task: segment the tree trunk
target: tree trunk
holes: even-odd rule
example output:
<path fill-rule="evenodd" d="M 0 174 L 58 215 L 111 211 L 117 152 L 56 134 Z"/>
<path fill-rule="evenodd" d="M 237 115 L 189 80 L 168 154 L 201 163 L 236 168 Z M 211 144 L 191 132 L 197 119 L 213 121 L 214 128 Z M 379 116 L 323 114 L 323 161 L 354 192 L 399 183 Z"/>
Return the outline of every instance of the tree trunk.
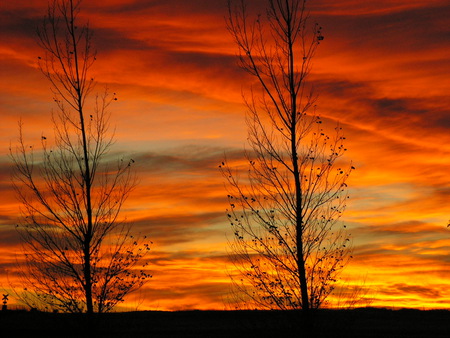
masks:
<path fill-rule="evenodd" d="M 94 312 L 93 306 L 92 287 L 91 264 L 91 242 L 93 230 L 92 218 L 91 183 L 91 176 L 89 158 L 89 154 L 83 110 L 83 91 L 81 85 L 81 79 L 79 67 L 79 63 L 77 45 L 74 22 L 74 10 L 73 1 L 71 0 L 70 3 L 70 13 L 71 17 L 70 24 L 70 34 L 72 38 L 74 62 L 76 78 L 75 87 L 77 94 L 77 105 L 80 122 L 80 128 L 82 135 L 82 143 L 85 169 L 83 175 L 86 198 L 86 209 L 87 227 L 83 244 L 84 256 L 84 265 L 83 270 L 85 282 L 85 294 L 87 310 L 88 315 Z"/>
<path fill-rule="evenodd" d="M 295 181 L 296 201 L 296 239 L 297 255 L 296 260 L 299 277 L 300 286 L 301 292 L 302 304 L 302 308 L 304 311 L 308 311 L 310 307 L 306 274 L 305 264 L 305 260 L 303 252 L 303 228 L 302 205 L 302 193 L 301 188 L 300 175 L 298 167 L 296 147 L 294 139 L 292 143 L 293 151 L 293 161 Z"/>
<path fill-rule="evenodd" d="M 292 16 L 294 13 L 289 12 L 289 6 L 286 6 L 288 13 L 287 12 L 286 25 L 287 25 L 286 34 L 288 46 L 288 68 L 290 103 L 291 107 L 290 116 L 291 150 L 293 173 L 295 185 L 295 218 L 297 255 L 296 260 L 299 279 L 302 303 L 302 309 L 307 312 L 310 308 L 306 273 L 305 264 L 305 260 L 303 252 L 303 217 L 301 176 L 298 164 L 297 125 L 300 121 L 301 117 L 298 116 L 297 105 L 297 95 L 295 83 L 295 68 L 294 49 Z"/>
<path fill-rule="evenodd" d="M 93 314 L 94 310 L 93 305 L 92 288 L 91 269 L 91 259 L 89 249 L 90 249 L 90 245 L 85 244 L 84 261 L 84 266 L 85 288 L 86 309 L 87 314 Z"/>

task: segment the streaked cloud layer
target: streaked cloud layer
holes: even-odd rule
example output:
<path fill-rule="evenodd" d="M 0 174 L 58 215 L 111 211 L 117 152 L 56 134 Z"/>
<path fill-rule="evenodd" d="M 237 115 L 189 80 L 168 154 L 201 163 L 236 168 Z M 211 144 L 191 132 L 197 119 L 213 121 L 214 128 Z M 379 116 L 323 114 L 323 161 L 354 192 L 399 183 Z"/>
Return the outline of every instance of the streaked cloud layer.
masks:
<path fill-rule="evenodd" d="M 450 182 L 450 46 L 450 4 L 446 0 L 322 1 L 310 1 L 312 20 L 321 23 L 325 37 L 316 57 L 311 78 L 319 96 L 318 109 L 330 124 L 340 121 L 347 137 L 348 156 L 357 168 L 349 182 L 351 201 L 344 216 L 353 236 L 354 258 L 343 277 L 352 284 L 363 283 L 376 306 L 446 307 L 450 300 L 450 231 L 445 227 L 449 218 Z M 246 138 L 241 91 L 253 81 L 236 67 L 235 48 L 225 26 L 226 2 L 222 0 L 202 1 L 181 1 L 113 0 L 115 1 L 84 1 L 81 16 L 89 19 L 98 53 L 95 74 L 99 90 L 106 84 L 119 99 L 112 108 L 117 140 L 114 151 L 135 158 L 140 183 L 127 203 L 126 214 L 137 230 L 148 235 L 154 243 L 153 254 L 149 256 L 152 279 L 145 289 L 126 305 L 130 307 L 144 299 L 141 309 L 223 309 L 228 290 L 227 255 L 226 189 L 217 167 L 224 157 L 240 159 Z M 41 53 L 36 43 L 35 29 L 45 13 L 47 0 L 5 1 L 0 4 L 0 109 L 2 120 L 0 127 L 0 286 L 6 287 L 8 277 L 15 275 L 13 266 L 19 246 L 14 228 L 19 212 L 10 181 L 9 145 L 18 137 L 17 121 L 22 117 L 26 139 L 37 144 L 42 133 L 51 135 L 49 127 L 52 99 L 50 88 L 37 68 L 37 58 Z"/>

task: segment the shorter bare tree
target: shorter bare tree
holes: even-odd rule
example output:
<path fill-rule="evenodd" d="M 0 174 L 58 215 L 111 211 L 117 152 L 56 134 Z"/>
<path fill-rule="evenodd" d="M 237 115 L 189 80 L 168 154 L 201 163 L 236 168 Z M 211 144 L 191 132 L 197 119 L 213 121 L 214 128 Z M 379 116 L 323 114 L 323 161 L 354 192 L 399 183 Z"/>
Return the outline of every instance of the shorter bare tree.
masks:
<path fill-rule="evenodd" d="M 24 142 L 21 123 L 18 145 L 10 151 L 15 166 L 14 181 L 18 197 L 22 204 L 23 219 L 18 229 L 23 242 L 25 262 L 22 266 L 22 278 L 29 292 L 22 297 L 23 301 L 34 307 L 48 307 L 66 312 L 107 312 L 124 299 L 127 294 L 139 288 L 151 277 L 143 267 L 138 268 L 150 248 L 145 238 L 137 239 L 130 234 L 130 223 L 120 220 L 119 214 L 126 199 L 135 185 L 135 177 L 131 170 L 132 160 L 112 160 L 109 154 L 113 141 L 113 134 L 109 132 L 109 106 L 116 98 L 106 92 L 89 99 L 94 83 L 88 72 L 96 59 L 91 43 L 91 33 L 87 25 L 77 26 L 78 4 L 70 0 L 58 0 L 50 5 L 42 28 L 38 31 L 40 44 L 46 55 L 38 58 L 41 70 L 52 85 L 54 100 L 59 109 L 52 116 L 54 131 L 54 143 L 49 146 L 47 137 L 42 136 L 41 149 L 37 150 Z"/>

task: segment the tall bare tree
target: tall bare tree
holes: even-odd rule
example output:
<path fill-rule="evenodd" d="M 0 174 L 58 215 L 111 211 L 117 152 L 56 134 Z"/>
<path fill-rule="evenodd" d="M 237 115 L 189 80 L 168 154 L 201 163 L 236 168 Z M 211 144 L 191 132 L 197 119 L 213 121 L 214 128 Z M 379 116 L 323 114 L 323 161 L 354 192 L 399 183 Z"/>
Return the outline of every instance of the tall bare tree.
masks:
<path fill-rule="evenodd" d="M 108 312 L 129 293 L 141 287 L 151 276 L 143 269 L 138 270 L 138 264 L 149 250 L 149 244 L 143 239 L 134 238 L 130 233 L 130 225 L 118 218 L 122 206 L 135 184 L 135 179 L 130 167 L 134 161 L 112 160 L 109 153 L 114 138 L 109 129 L 109 104 L 117 99 L 106 91 L 101 95 L 91 95 L 95 82 L 90 76 L 90 69 L 96 59 L 96 54 L 92 46 L 92 35 L 88 25 L 78 26 L 79 3 L 72 0 L 57 0 L 50 5 L 42 26 L 38 31 L 39 43 L 45 53 L 39 60 L 40 69 L 51 84 L 55 102 L 58 109 L 52 118 L 54 129 L 54 144 L 47 144 L 47 137 L 42 136 L 42 148 L 33 152 L 33 146 L 25 145 L 21 126 L 18 146 L 10 152 L 15 165 L 14 178 L 19 198 L 22 203 L 23 221 L 18 230 L 24 242 L 25 262 L 23 276 L 30 291 L 23 299 L 27 302 L 43 303 L 50 307 L 68 312 Z"/>
<path fill-rule="evenodd" d="M 348 249 L 349 239 L 339 219 L 346 205 L 346 181 L 353 167 L 341 161 L 345 150 L 340 126 L 330 130 L 325 128 L 315 110 L 316 97 L 307 81 L 317 47 L 323 39 L 319 25 L 310 26 L 304 0 L 268 0 L 265 15 L 260 15 L 251 21 L 246 2 L 242 0 L 229 3 L 228 28 L 238 47 L 240 66 L 257 80 L 245 102 L 247 107 L 248 141 L 251 149 L 247 153 L 249 168 L 247 177 L 240 175 L 225 161 L 220 167 L 229 184 L 229 204 L 228 216 L 234 232 L 234 240 L 230 243 L 235 265 L 241 275 L 233 280 L 240 296 L 260 308 L 297 309 L 307 310 L 320 307 L 332 290 L 339 273 L 350 257 Z"/>

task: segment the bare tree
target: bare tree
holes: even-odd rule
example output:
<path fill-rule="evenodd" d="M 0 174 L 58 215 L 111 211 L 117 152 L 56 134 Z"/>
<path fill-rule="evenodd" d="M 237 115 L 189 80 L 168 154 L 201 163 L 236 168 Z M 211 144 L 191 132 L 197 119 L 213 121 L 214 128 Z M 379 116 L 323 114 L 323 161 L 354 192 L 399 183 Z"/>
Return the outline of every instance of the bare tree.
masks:
<path fill-rule="evenodd" d="M 256 88 L 252 88 L 250 98 L 244 99 L 247 107 L 248 140 L 251 150 L 245 154 L 249 163 L 248 176 L 243 178 L 224 161 L 220 167 L 229 184 L 229 204 L 228 217 L 234 232 L 234 239 L 230 244 L 235 266 L 240 272 L 240 276 L 233 279 L 241 298 L 259 308 L 298 309 L 307 310 L 320 307 L 332 290 L 339 273 L 350 257 L 348 249 L 349 239 L 339 219 L 346 205 L 346 181 L 353 167 L 343 163 L 341 158 L 345 151 L 340 125 L 328 131 L 315 111 L 316 97 L 306 80 L 310 72 L 312 59 L 323 37 L 319 25 L 309 26 L 304 0 L 267 0 L 266 16 L 260 15 L 251 22 L 245 0 L 235 3 L 229 2 L 228 28 L 238 47 L 240 66 L 257 80 Z"/>
<path fill-rule="evenodd" d="M 11 156 L 15 165 L 14 179 L 19 198 L 22 203 L 23 222 L 18 228 L 24 244 L 25 260 L 22 274 L 29 292 L 22 299 L 31 304 L 42 304 L 67 312 L 105 312 L 110 310 L 128 294 L 142 286 L 151 276 L 143 269 L 138 270 L 138 264 L 149 250 L 149 244 L 143 239 L 134 238 L 130 233 L 130 225 L 118 218 L 122 206 L 135 184 L 135 178 L 131 171 L 131 164 L 135 161 L 113 160 L 108 155 L 114 139 L 109 130 L 109 104 L 117 99 L 106 91 L 101 95 L 91 95 L 95 83 L 88 73 L 96 58 L 91 42 L 91 32 L 88 25 L 77 26 L 79 3 L 71 0 L 57 0 L 50 5 L 42 26 L 38 31 L 39 43 L 45 53 L 39 60 L 40 69 L 50 82 L 58 111 L 51 116 L 54 128 L 54 144 L 48 145 L 47 137 L 42 136 L 41 149 L 35 150 L 24 142 L 21 123 L 19 142 L 15 149 L 11 149 Z"/>

